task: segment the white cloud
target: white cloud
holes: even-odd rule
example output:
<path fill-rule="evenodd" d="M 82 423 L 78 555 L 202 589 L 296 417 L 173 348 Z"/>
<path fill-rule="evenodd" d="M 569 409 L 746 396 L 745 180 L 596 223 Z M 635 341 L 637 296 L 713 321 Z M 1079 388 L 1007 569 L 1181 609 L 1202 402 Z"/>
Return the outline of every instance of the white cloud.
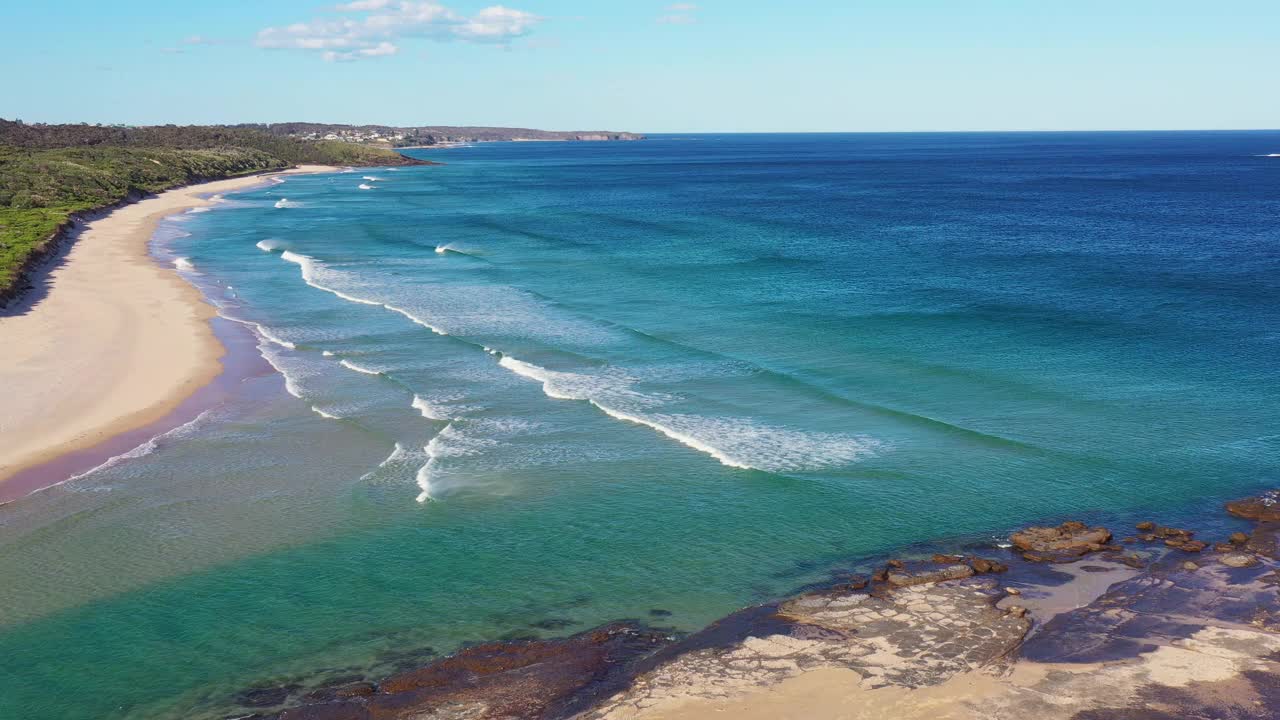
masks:
<path fill-rule="evenodd" d="M 542 19 L 534 14 L 501 6 L 487 7 L 468 17 L 434 2 L 379 0 L 355 0 L 335 7 L 343 16 L 265 28 L 257 34 L 256 43 L 259 47 L 321 51 L 324 60 L 345 61 L 395 54 L 398 50 L 395 40 L 407 37 L 423 37 L 442 41 L 449 40 L 504 44 L 528 34 Z"/>
<path fill-rule="evenodd" d="M 667 14 L 659 16 L 656 21 L 660 24 L 680 24 L 684 25 L 697 23 L 697 19 L 694 13 L 698 8 L 697 4 L 689 3 L 676 3 L 668 5 L 665 9 Z"/>
<path fill-rule="evenodd" d="M 540 19 L 531 13 L 498 6 L 493 6 L 481 10 L 474 16 L 453 30 L 460 37 L 476 41 L 503 42 L 512 38 L 526 35 Z"/>
<path fill-rule="evenodd" d="M 399 47 L 389 42 L 384 41 L 373 47 L 361 48 L 353 51 L 339 52 L 330 50 L 323 53 L 322 58 L 329 62 L 341 62 L 357 60 L 363 58 L 393 55 L 399 52 Z"/>
<path fill-rule="evenodd" d="M 356 0 L 354 1 L 336 6 L 335 9 L 339 11 L 348 11 L 352 12 L 376 10 L 391 6 L 391 0 Z"/>

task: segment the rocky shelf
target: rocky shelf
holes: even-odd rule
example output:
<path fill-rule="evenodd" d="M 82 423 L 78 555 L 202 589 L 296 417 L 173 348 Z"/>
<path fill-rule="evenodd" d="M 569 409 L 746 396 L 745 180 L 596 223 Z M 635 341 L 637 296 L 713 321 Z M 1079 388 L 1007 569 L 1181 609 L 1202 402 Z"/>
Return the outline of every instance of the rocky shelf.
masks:
<path fill-rule="evenodd" d="M 877 570 L 779 602 L 745 609 L 683 639 L 638 623 L 618 623 L 561 639 L 493 643 L 475 646 L 377 681 L 347 677 L 317 688 L 298 685 L 255 688 L 241 695 L 242 718 L 300 720 L 577 718 L 581 720 L 745 715 L 773 700 L 829 694 L 845 701 L 843 717 L 970 718 L 1061 720 L 1152 720 L 1280 718 L 1280 492 L 1228 503 L 1226 511 L 1253 524 L 1215 542 L 1195 538 L 1194 531 L 1144 522 L 1117 542 L 1109 529 L 1074 522 L 1013 532 L 1008 546 L 973 555 L 940 555 L 887 562 Z"/>

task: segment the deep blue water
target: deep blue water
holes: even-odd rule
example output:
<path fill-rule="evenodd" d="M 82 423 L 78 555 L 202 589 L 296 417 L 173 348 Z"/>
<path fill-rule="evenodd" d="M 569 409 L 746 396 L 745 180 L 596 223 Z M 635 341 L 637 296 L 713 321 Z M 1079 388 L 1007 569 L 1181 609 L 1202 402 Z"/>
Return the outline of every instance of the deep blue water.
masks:
<path fill-rule="evenodd" d="M 385 670 L 399 652 L 529 632 L 559 634 L 662 607 L 683 630 L 823 577 L 834 564 L 932 538 L 996 536 L 1021 523 L 1073 515 L 1187 514 L 1280 480 L 1280 230 L 1280 132 L 660 136 L 638 143 L 506 143 L 412 153 L 447 165 L 303 176 L 228 197 L 211 212 L 183 215 L 161 229 L 157 252 L 189 259 L 193 280 L 250 333 L 275 370 L 246 379 L 232 398 L 142 454 L 0 510 L 0 576 L 15 581 L 0 589 L 0 716 L 75 718 L 216 715 L 236 688 L 322 670 Z"/>

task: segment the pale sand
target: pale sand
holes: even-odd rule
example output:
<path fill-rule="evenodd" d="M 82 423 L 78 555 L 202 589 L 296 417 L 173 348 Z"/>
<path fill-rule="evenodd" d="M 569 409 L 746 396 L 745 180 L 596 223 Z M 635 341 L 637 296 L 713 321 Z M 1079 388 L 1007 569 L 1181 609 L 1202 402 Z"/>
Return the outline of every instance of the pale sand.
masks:
<path fill-rule="evenodd" d="M 632 716 L 638 720 L 704 720 L 708 718 L 730 718 L 740 720 L 977 720 L 985 716 L 979 709 L 983 703 L 1006 692 L 1007 682 L 979 672 L 960 673 L 940 685 L 915 689 L 895 686 L 867 689 L 860 685 L 861 676 L 851 670 L 842 668 L 819 668 L 788 679 L 775 686 L 727 699 L 689 699 L 655 706 Z"/>
<path fill-rule="evenodd" d="M 211 202 L 201 197 L 243 189 L 262 183 L 269 175 L 258 175 L 199 184 L 174 190 L 119 208 L 86 224 L 61 263 L 52 268 L 44 279 L 49 291 L 29 308 L 15 302 L 16 313 L 0 318 L 0 481 L 73 450 L 91 447 L 111 437 L 155 422 L 220 373 L 222 350 L 208 322 L 215 312 L 196 288 L 149 255 L 148 244 L 160 219 Z M 337 171 L 328 166 L 303 166 L 272 175 Z"/>

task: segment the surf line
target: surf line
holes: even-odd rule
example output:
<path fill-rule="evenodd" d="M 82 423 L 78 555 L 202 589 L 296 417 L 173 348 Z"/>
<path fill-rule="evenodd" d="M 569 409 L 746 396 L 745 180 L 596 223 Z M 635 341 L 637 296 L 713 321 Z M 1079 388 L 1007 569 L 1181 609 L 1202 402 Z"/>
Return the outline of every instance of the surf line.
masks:
<path fill-rule="evenodd" d="M 512 372 L 541 383 L 545 394 L 556 399 L 585 400 L 606 414 L 616 419 L 647 427 L 686 446 L 709 455 L 725 466 L 747 470 L 759 469 L 716 448 L 688 434 L 641 416 L 621 411 L 603 404 L 591 397 L 557 393 L 553 387 L 554 379 L 552 371 L 517 359 L 487 346 L 481 346 L 459 338 L 455 338 L 497 357 L 499 365 Z M 286 250 L 280 254 L 281 259 L 299 265 L 304 283 L 353 303 L 382 307 L 400 315 L 440 336 L 449 336 L 449 333 L 402 309 L 383 302 L 355 296 L 323 284 L 316 278 L 322 265 L 310 256 Z M 424 488 L 420 501 L 430 498 L 430 467 L 434 467 L 431 458 L 419 473 L 419 485 Z"/>
<path fill-rule="evenodd" d="M 440 336 L 447 336 L 466 345 L 483 350 L 497 359 L 500 366 L 516 374 L 540 383 L 545 394 L 553 399 L 584 400 L 611 418 L 646 427 L 668 438 L 709 456 L 725 466 L 737 469 L 779 473 L 780 468 L 762 467 L 707 442 L 692 433 L 640 414 L 625 411 L 608 405 L 586 392 L 574 392 L 558 386 L 556 381 L 564 374 L 523 361 L 492 348 L 455 336 L 406 310 L 387 303 L 353 295 L 325 284 L 321 275 L 325 268 L 323 263 L 309 256 L 286 250 L 281 253 L 281 258 L 300 267 L 302 278 L 306 284 L 350 302 L 384 308 L 400 315 Z M 424 488 L 419 500 L 431 499 L 431 476 L 436 465 L 430 458 L 419 474 L 419 485 Z M 847 461 L 873 451 L 878 442 L 843 453 L 842 457 Z M 440 432 L 441 442 L 447 439 L 452 427 L 448 426 Z M 438 458 L 441 448 L 440 443 L 436 443 L 431 449 Z M 846 438 L 848 442 L 866 443 L 866 439 Z M 820 466 L 831 462 L 818 462 Z"/>

